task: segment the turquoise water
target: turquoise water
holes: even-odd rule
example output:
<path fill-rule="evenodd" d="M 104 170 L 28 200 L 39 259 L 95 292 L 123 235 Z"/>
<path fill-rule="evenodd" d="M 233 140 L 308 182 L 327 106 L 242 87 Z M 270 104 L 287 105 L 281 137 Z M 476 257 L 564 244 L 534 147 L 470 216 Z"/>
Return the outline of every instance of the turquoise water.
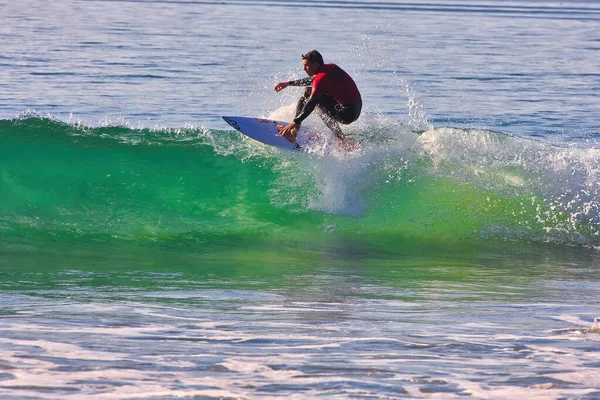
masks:
<path fill-rule="evenodd" d="M 34 1 L 25 5 L 1 4 L 3 50 L 0 113 L 0 398 L 341 398 L 465 398 L 592 399 L 600 397 L 598 322 L 600 226 L 597 63 L 600 10 L 594 2 L 404 2 L 344 1 L 339 3 L 260 1 L 212 2 L 68 1 L 56 6 Z M 297 91 L 272 92 L 277 81 L 301 76 L 298 54 L 315 47 L 354 76 L 366 102 L 363 116 L 345 131 L 361 143 L 356 153 L 285 154 L 242 137 L 221 120 L 220 115 L 247 115 L 291 119 Z M 319 120 L 310 118 L 306 125 L 322 130 Z"/>

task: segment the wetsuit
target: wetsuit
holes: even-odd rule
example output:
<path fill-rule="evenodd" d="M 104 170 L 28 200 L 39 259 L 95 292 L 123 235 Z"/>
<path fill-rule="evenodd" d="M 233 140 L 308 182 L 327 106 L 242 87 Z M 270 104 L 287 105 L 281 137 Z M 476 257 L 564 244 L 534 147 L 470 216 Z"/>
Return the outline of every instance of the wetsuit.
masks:
<path fill-rule="evenodd" d="M 360 115 L 362 107 L 362 101 L 360 93 L 353 79 L 343 70 L 335 64 L 324 64 L 315 76 L 289 82 L 289 86 L 308 86 L 297 104 L 294 122 L 299 125 L 315 109 L 324 122 L 338 137 L 343 138 L 343 134 L 337 123 L 348 124 L 354 122 Z"/>

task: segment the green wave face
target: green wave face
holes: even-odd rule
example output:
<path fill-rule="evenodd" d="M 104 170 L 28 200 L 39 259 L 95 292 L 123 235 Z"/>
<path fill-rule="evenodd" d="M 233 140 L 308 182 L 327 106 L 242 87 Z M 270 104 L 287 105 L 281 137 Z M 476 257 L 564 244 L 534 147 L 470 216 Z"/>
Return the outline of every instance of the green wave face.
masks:
<path fill-rule="evenodd" d="M 323 155 L 284 154 L 229 131 L 218 131 L 199 128 L 155 130 L 71 125 L 45 118 L 32 117 L 0 121 L 0 235 L 5 238 L 40 238 L 94 240 L 99 238 L 141 241 L 200 241 L 226 238 L 304 243 L 350 236 L 378 243 L 410 243 L 417 240 L 450 243 L 491 241 L 544 242 L 598 245 L 598 151 L 591 149 L 568 149 L 492 132 L 445 128 L 433 129 L 417 134 L 399 129 L 358 132 L 365 138 L 360 153 Z"/>

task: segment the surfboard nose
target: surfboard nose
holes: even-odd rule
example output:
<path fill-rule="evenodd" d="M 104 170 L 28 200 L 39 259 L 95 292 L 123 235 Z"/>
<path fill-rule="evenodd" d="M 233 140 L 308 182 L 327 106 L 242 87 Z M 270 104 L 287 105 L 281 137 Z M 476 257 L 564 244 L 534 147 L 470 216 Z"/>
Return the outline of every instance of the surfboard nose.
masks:
<path fill-rule="evenodd" d="M 226 122 L 235 129 L 239 131 L 240 129 L 239 125 L 230 117 L 226 116 L 222 116 L 222 117 L 224 120 Z"/>

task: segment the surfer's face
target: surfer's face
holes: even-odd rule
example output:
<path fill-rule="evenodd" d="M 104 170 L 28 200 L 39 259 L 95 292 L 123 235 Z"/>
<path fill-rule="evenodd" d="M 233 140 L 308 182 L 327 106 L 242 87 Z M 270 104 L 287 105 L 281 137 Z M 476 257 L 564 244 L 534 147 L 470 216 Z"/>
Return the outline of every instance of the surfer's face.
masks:
<path fill-rule="evenodd" d="M 320 66 L 321 65 L 317 62 L 309 62 L 308 60 L 304 60 L 302 61 L 304 69 L 304 70 L 308 76 L 312 76 L 316 75 Z"/>

